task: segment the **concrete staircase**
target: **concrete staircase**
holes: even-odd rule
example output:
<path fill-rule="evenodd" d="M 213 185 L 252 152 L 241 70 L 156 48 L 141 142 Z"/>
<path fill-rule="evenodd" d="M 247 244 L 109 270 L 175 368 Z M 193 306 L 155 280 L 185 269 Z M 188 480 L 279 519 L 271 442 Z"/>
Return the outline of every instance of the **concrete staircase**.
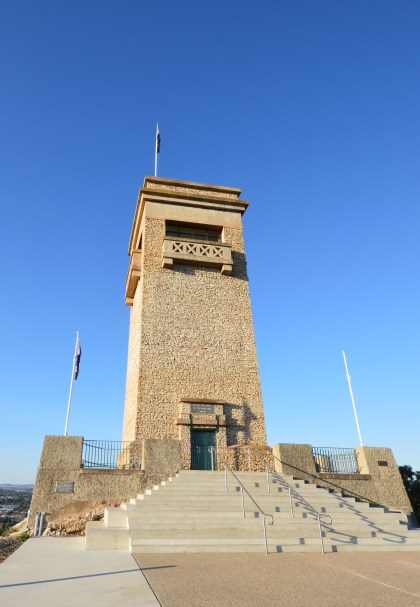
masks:
<path fill-rule="evenodd" d="M 224 473 L 207 471 L 180 471 L 176 476 L 116 508 L 106 508 L 104 521 L 87 523 L 86 549 L 116 549 L 147 553 L 156 552 L 264 552 L 263 517 L 245 493 L 246 518 L 243 519 L 240 487 L 232 475 L 228 474 L 228 491 L 226 491 Z M 325 552 L 358 551 L 420 550 L 420 530 L 410 529 L 405 515 L 369 505 L 291 477 L 282 476 L 316 511 L 331 515 L 332 525 L 322 525 L 324 540 Z M 236 472 L 237 476 L 264 512 L 273 515 L 274 525 L 269 525 L 270 517 L 266 517 L 269 552 L 321 552 L 317 517 L 298 496 L 293 496 L 294 518 L 290 515 L 289 489 L 278 479 L 270 475 L 270 492 L 267 491 L 266 473 Z"/>

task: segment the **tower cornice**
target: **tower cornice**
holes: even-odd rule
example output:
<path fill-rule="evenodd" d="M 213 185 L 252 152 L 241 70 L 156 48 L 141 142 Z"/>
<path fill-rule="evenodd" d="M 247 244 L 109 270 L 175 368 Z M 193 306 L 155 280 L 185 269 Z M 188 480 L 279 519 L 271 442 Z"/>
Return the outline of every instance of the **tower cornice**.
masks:
<path fill-rule="evenodd" d="M 142 187 L 139 191 L 129 244 L 128 252 L 131 256 L 137 242 L 146 202 L 153 204 L 166 204 L 199 208 L 205 209 L 209 211 L 219 211 L 243 215 L 249 205 L 248 201 L 239 199 L 242 189 L 226 186 L 214 185 L 160 177 L 146 176 Z"/>

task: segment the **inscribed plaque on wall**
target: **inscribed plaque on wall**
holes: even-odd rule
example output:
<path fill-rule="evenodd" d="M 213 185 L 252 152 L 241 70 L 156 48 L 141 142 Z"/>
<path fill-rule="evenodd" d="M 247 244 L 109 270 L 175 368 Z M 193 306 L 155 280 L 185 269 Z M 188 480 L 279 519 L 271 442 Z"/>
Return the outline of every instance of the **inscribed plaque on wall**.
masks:
<path fill-rule="evenodd" d="M 55 492 L 60 493 L 74 493 L 74 481 L 56 481 L 56 487 Z"/>
<path fill-rule="evenodd" d="M 206 403 L 191 403 L 190 408 L 190 412 L 193 414 L 207 414 L 207 415 L 211 414 L 215 415 L 215 406 L 214 404 Z"/>

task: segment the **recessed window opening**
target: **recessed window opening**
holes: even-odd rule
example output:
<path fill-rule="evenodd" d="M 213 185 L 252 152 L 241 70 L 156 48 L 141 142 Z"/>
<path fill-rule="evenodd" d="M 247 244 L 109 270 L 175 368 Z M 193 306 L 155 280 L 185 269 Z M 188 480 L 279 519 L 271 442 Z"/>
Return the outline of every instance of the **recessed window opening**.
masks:
<path fill-rule="evenodd" d="M 166 236 L 196 240 L 214 242 L 222 242 L 222 228 L 210 228 L 202 225 L 186 224 L 181 224 L 167 221 L 166 224 Z"/>

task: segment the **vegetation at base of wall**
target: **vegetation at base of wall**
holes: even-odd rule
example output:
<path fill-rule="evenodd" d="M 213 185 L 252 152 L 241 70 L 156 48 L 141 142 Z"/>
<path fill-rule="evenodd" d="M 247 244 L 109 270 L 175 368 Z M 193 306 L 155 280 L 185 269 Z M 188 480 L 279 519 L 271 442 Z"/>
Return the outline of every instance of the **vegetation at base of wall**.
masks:
<path fill-rule="evenodd" d="M 10 531 L 11 535 L 4 535 L 0 536 L 0 563 L 1 563 L 16 550 L 21 546 L 23 542 L 29 538 L 29 534 L 25 532 L 17 534 L 13 534 L 16 533 L 12 528 Z"/>
<path fill-rule="evenodd" d="M 412 505 L 413 511 L 420 523 L 420 471 L 414 471 L 411 466 L 407 465 L 399 466 L 399 468 L 403 482 Z"/>
<path fill-rule="evenodd" d="M 16 528 L 15 530 L 14 526 L 10 525 L 11 526 L 6 526 L 2 528 L 0 528 L 0 537 L 6 537 L 14 533 L 16 533 Z"/>

